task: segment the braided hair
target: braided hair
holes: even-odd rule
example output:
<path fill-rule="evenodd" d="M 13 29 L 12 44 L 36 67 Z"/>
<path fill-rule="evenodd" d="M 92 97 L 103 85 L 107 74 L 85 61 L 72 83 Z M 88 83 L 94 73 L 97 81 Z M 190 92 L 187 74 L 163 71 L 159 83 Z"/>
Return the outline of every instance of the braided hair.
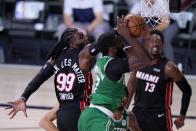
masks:
<path fill-rule="evenodd" d="M 48 56 L 48 59 L 52 58 L 54 60 L 59 56 L 61 51 L 64 49 L 66 49 L 70 47 L 70 38 L 72 38 L 72 37 L 78 30 L 75 28 L 67 28 L 63 33 L 61 36 L 60 40 L 59 40 L 49 52 L 47 56 Z"/>

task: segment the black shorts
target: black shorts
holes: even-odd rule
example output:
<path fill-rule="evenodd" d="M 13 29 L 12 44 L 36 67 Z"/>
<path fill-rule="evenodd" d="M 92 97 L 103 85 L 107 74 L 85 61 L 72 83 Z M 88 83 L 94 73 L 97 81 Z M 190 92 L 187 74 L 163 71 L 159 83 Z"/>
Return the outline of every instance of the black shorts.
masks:
<path fill-rule="evenodd" d="M 77 131 L 78 121 L 79 117 L 81 112 L 80 103 L 79 101 L 72 101 L 74 102 L 69 102 L 65 104 L 61 104 L 57 113 L 57 126 L 60 131 Z"/>
<path fill-rule="evenodd" d="M 171 112 L 170 115 L 167 115 L 169 114 L 163 111 L 146 111 L 140 108 L 136 108 L 136 107 L 131 111 L 133 111 L 137 119 L 139 125 L 142 130 L 143 131 L 172 131 L 172 127 Z"/>

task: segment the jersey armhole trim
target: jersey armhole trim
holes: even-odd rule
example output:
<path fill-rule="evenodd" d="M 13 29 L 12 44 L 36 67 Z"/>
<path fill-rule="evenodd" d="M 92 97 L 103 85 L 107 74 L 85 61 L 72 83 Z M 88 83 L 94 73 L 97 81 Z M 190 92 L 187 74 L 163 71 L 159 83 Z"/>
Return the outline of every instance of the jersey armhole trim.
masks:
<path fill-rule="evenodd" d="M 106 72 L 106 67 L 110 61 L 114 59 L 115 58 L 110 58 L 106 63 L 104 66 L 104 72 Z"/>

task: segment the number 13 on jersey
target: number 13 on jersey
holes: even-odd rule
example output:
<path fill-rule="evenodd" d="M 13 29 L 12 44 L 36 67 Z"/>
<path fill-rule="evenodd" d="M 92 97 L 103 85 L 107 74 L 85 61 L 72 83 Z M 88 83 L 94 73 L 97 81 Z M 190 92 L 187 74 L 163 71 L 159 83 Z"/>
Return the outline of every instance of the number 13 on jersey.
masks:
<path fill-rule="evenodd" d="M 154 92 L 155 87 L 156 87 L 154 83 L 146 82 L 145 90 L 146 92 L 150 92 L 150 93 Z"/>

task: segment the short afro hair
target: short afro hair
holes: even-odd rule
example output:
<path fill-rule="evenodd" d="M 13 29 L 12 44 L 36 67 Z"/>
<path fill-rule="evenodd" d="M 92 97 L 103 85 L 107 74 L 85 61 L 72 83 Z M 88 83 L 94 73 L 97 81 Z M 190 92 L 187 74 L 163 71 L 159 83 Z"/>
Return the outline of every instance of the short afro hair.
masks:
<path fill-rule="evenodd" d="M 154 29 L 150 31 L 150 35 L 157 34 L 155 35 L 159 35 L 162 41 L 163 44 L 164 42 L 164 37 L 162 32 L 156 29 Z"/>
<path fill-rule="evenodd" d="M 118 37 L 117 36 L 115 32 L 113 31 L 105 33 L 104 33 L 101 35 L 99 37 L 96 43 L 98 48 L 103 55 L 107 55 L 109 48 L 115 46 L 116 45 L 114 41 L 116 40 L 114 39 Z"/>

